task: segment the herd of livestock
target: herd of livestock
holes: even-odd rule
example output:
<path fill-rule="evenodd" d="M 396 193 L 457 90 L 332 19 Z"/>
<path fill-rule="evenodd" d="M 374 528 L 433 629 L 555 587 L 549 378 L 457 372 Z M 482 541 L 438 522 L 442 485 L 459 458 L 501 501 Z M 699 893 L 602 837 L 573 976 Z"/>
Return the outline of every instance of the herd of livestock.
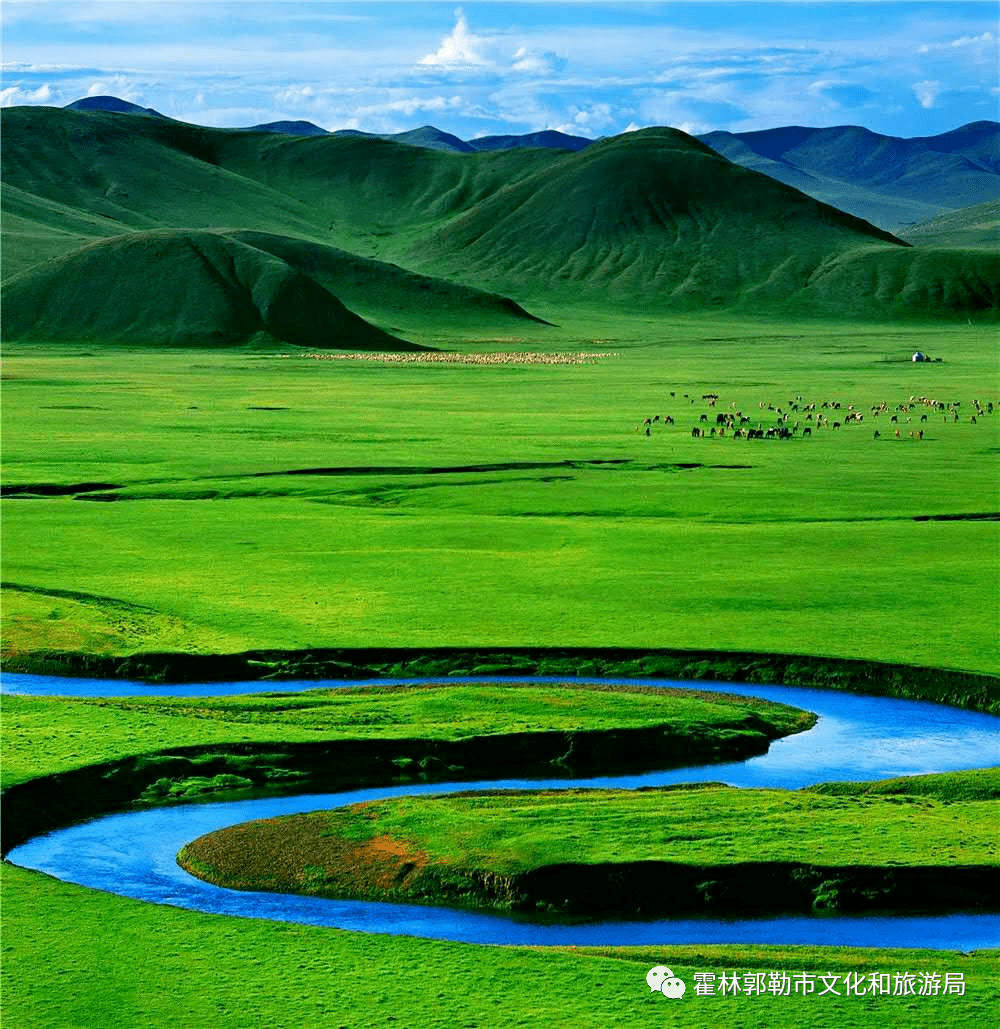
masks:
<path fill-rule="evenodd" d="M 760 401 L 756 412 L 746 413 L 733 401 L 726 410 L 718 410 L 719 394 L 706 392 L 699 398 L 710 410 L 699 414 L 697 423 L 690 430 L 692 438 L 713 437 L 751 440 L 808 438 L 817 430 L 838 431 L 842 426 L 863 424 L 866 418 L 874 425 L 873 439 L 880 440 L 884 434 L 901 439 L 924 440 L 927 422 L 940 417 L 946 424 L 967 421 L 977 425 L 979 419 L 994 414 L 994 401 L 973 400 L 966 406 L 960 401 L 942 401 L 926 396 L 911 395 L 908 400 L 891 406 L 885 401 L 864 412 L 852 404 L 844 405 L 839 401 L 805 402 L 800 394 L 780 407 L 769 401 Z M 658 415 L 646 416 L 636 430 L 650 437 L 654 426 L 673 426 L 677 424 L 674 415 Z M 689 401 L 689 406 L 694 406 L 699 399 L 684 393 L 680 399 Z M 673 391 L 669 397 L 679 399 Z"/>

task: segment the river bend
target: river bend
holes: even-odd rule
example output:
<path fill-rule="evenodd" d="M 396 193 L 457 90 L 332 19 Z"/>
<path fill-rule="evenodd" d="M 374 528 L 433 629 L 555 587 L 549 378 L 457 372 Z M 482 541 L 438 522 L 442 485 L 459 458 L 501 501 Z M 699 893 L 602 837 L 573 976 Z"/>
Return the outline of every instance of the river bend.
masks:
<path fill-rule="evenodd" d="M 477 943 L 535 945 L 636 945 L 701 943 L 812 944 L 971 950 L 1000 946 L 1000 914 L 960 914 L 920 917 L 789 917 L 733 920 L 705 919 L 549 924 L 452 909 L 233 891 L 195 879 L 176 865 L 176 851 L 199 835 L 247 820 L 322 809 L 390 796 L 490 789 L 591 787 L 621 789 L 699 781 L 721 781 L 737 787 L 799 788 L 823 781 L 875 779 L 1000 765 L 1000 717 L 928 703 L 791 687 L 629 680 L 634 685 L 672 686 L 761 697 L 814 711 L 821 717 L 812 730 L 772 742 L 768 753 L 745 761 L 599 779 L 512 780 L 415 785 L 210 804 L 193 804 L 112 815 L 37 837 L 10 852 L 8 860 L 70 882 L 134 898 L 206 912 L 328 926 L 355 931 L 409 935 Z M 270 692 L 380 684 L 330 682 L 209 684 L 176 688 L 19 675 L 3 676 L 4 692 L 56 695 L 216 695 L 241 692 Z"/>

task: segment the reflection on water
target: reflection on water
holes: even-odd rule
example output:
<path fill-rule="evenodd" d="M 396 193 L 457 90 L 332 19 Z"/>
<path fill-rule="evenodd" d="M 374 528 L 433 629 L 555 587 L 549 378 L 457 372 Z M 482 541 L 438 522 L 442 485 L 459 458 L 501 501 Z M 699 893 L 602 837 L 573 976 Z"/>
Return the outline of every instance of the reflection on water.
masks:
<path fill-rule="evenodd" d="M 10 852 L 10 861 L 72 882 L 136 898 L 211 912 L 333 926 L 359 931 L 412 935 L 485 943 L 607 945 L 734 942 L 922 947 L 965 950 L 1000 946 L 1000 915 L 956 915 L 907 918 L 828 918 L 792 917 L 745 920 L 699 920 L 540 925 L 482 914 L 418 906 L 344 901 L 230 891 L 194 879 L 176 865 L 175 855 L 182 845 L 205 832 L 250 819 L 313 810 L 399 794 L 452 792 L 457 790 L 580 787 L 629 788 L 695 781 L 722 781 L 734 786 L 792 788 L 829 780 L 858 780 L 1000 765 L 1000 718 L 927 703 L 795 688 L 644 680 L 645 685 L 676 686 L 764 697 L 817 712 L 821 719 L 811 731 L 773 742 L 768 753 L 745 761 L 613 778 L 503 781 L 423 785 L 168 808 L 111 816 L 40 837 Z M 39 677 L 5 676 L 5 689 L 27 692 Z M 340 686 L 345 684 L 344 683 L 267 684 L 268 691 Z M 66 682 L 46 680 L 40 685 L 56 694 Z M 219 695 L 219 684 L 197 687 L 203 695 Z M 179 688 L 154 687 L 154 695 L 177 695 Z M 91 680 L 78 680 L 95 695 L 100 686 Z M 135 686 L 125 683 L 124 692 L 135 696 Z"/>

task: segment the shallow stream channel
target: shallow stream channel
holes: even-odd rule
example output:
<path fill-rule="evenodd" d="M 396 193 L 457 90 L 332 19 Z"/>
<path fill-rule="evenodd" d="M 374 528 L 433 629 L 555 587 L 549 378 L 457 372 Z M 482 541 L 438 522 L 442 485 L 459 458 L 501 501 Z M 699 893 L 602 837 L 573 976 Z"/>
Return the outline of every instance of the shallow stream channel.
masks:
<path fill-rule="evenodd" d="M 164 807 L 107 816 L 33 838 L 6 855 L 12 863 L 73 883 L 147 901 L 212 913 L 334 927 L 361 932 L 407 935 L 485 944 L 608 946 L 717 943 L 790 944 L 929 948 L 966 951 L 1000 946 L 1000 913 L 902 917 L 799 916 L 733 920 L 701 919 L 553 924 L 452 909 L 233 891 L 193 878 L 175 863 L 180 847 L 203 834 L 249 820 L 324 809 L 392 796 L 477 790 L 594 788 L 631 789 L 687 782 L 723 782 L 735 787 L 796 789 L 827 781 L 861 781 L 1000 765 L 1000 717 L 929 703 L 793 687 L 628 679 L 627 684 L 683 688 L 760 697 L 815 712 L 820 718 L 811 730 L 771 742 L 768 753 L 743 761 L 608 778 L 432 783 L 240 801 Z M 403 681 L 222 683 L 168 687 L 119 682 L 4 674 L 3 692 L 55 696 L 212 696 L 390 684 Z M 521 682 L 525 679 L 462 679 L 483 682 Z"/>

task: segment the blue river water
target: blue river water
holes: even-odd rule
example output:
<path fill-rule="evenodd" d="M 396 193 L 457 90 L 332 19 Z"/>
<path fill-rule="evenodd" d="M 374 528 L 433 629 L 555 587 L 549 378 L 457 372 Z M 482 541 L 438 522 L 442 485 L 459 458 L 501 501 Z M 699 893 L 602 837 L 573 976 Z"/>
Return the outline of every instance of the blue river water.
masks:
<path fill-rule="evenodd" d="M 872 779 L 1000 765 L 1000 718 L 933 704 L 792 687 L 629 680 L 633 684 L 680 687 L 762 697 L 814 711 L 821 717 L 813 730 L 773 742 L 767 754 L 744 761 L 589 780 L 512 780 L 415 785 L 211 804 L 197 804 L 112 815 L 38 837 L 11 851 L 8 860 L 67 881 L 147 901 L 208 912 L 330 926 L 357 931 L 408 935 L 492 944 L 572 945 L 619 945 L 701 943 L 814 944 L 971 950 L 1000 946 L 1000 914 L 957 914 L 921 917 L 789 917 L 743 920 L 700 919 L 553 924 L 426 906 L 343 901 L 227 890 L 200 881 L 176 866 L 176 851 L 201 834 L 246 820 L 330 808 L 376 798 L 418 793 L 439 794 L 461 790 L 589 787 L 623 789 L 699 781 L 723 782 L 732 786 L 795 789 L 822 781 Z M 318 682 L 242 683 L 165 687 L 4 674 L 3 692 L 54 695 L 213 695 L 353 687 L 367 683 Z"/>

